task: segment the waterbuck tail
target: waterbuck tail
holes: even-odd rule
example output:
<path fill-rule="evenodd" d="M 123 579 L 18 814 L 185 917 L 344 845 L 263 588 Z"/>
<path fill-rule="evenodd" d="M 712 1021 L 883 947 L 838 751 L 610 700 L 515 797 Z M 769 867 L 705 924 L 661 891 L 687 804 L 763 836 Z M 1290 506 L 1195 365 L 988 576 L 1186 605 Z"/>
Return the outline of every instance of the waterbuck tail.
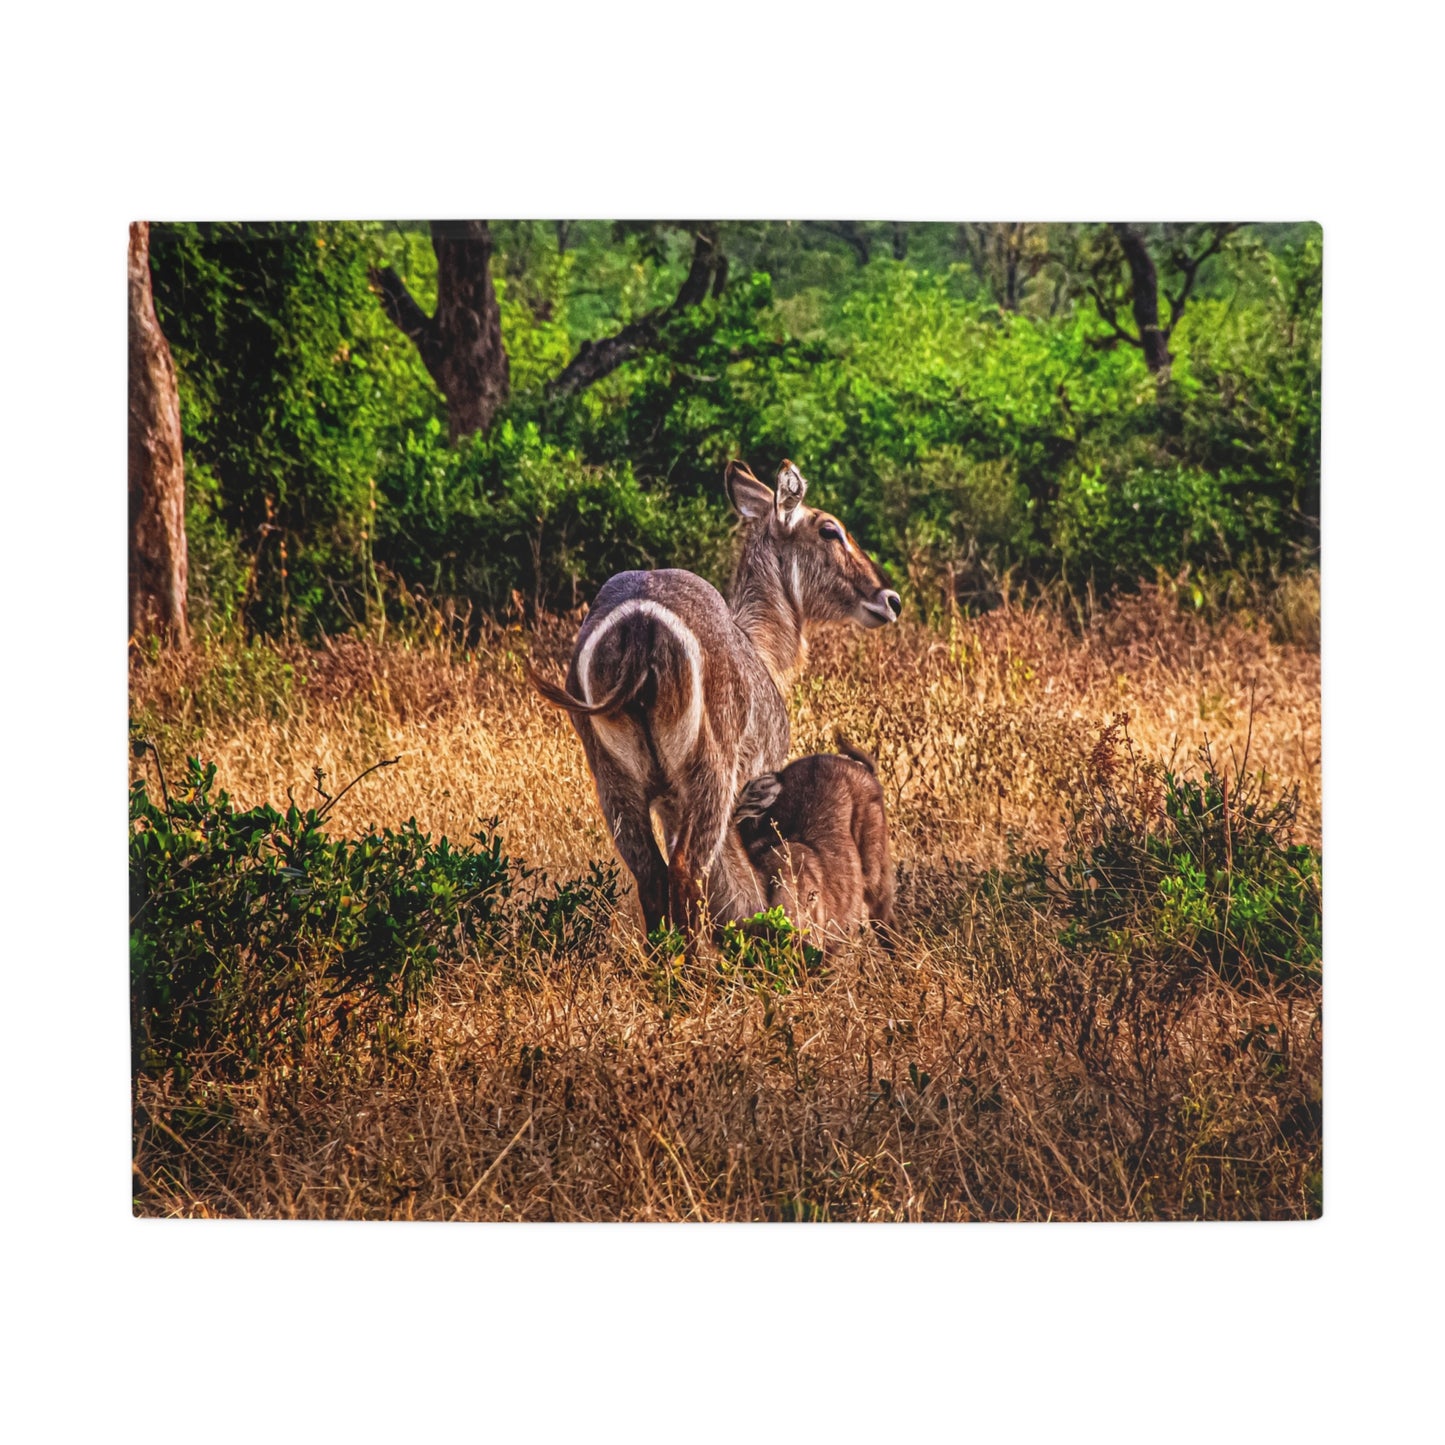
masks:
<path fill-rule="evenodd" d="M 588 703 L 574 696 L 563 687 L 544 679 L 529 663 L 527 671 L 530 682 L 543 699 L 554 706 L 574 714 L 589 716 L 610 716 L 619 712 L 633 700 L 640 691 L 647 675 L 646 665 L 631 670 L 602 698 L 594 703 Z"/>
<path fill-rule="evenodd" d="M 872 774 L 876 776 L 877 769 L 875 758 L 869 753 L 850 742 L 840 731 L 836 736 L 836 745 L 839 752 L 865 767 Z"/>

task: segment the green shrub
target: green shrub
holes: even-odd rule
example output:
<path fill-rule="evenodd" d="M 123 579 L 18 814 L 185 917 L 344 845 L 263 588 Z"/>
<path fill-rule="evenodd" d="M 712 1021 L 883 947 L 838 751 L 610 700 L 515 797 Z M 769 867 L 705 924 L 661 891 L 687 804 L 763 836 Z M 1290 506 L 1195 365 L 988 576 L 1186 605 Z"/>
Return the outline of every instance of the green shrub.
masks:
<path fill-rule="evenodd" d="M 1227 300 L 1202 301 L 1187 313 L 1179 334 L 1183 365 L 1179 373 L 1181 448 L 1198 464 L 1228 479 L 1234 500 L 1245 512 L 1254 542 L 1288 564 L 1309 563 L 1317 551 L 1320 502 L 1322 274 L 1322 242 L 1316 227 L 1303 240 L 1275 255 L 1259 255 L 1235 283 L 1253 283 L 1259 294 L 1246 306 Z"/>
<path fill-rule="evenodd" d="M 997 308 L 968 298 L 962 275 L 930 273 L 880 260 L 825 314 L 823 360 L 781 383 L 784 395 L 776 426 L 809 475 L 827 486 L 828 505 L 842 512 L 868 546 L 889 548 L 889 559 L 897 564 L 898 521 L 885 522 L 885 488 L 890 478 L 927 468 L 929 457 L 953 455 L 969 466 L 1003 463 L 1011 491 L 1018 485 L 1033 503 L 1031 536 L 1039 541 L 1047 508 L 1082 436 L 1135 412 L 1148 393 L 1147 374 L 1137 356 L 1092 346 L 1090 324 L 1079 314 L 1045 318 L 1000 314 Z M 1016 544 L 1012 498 L 1003 531 Z"/>
<path fill-rule="evenodd" d="M 307 1046 L 402 1018 L 432 979 L 442 947 L 473 947 L 496 934 L 511 887 L 511 865 L 494 830 L 477 834 L 477 849 L 457 849 L 420 831 L 414 821 L 355 839 L 330 839 L 322 827 L 329 807 L 237 810 L 226 792 L 215 790 L 215 767 L 190 758 L 183 787 L 156 805 L 143 778 L 130 792 L 131 961 L 133 1044 L 137 1068 L 154 1073 L 173 1068 L 183 1075 L 203 1056 L 222 1074 L 246 1074 L 273 1060 L 300 1056 Z"/>
<path fill-rule="evenodd" d="M 927 451 L 915 465 L 884 474 L 885 551 L 903 560 L 912 591 L 927 609 L 936 599 L 946 606 L 949 598 L 973 602 L 997 600 L 1002 578 L 1033 555 L 1033 503 L 1017 477 L 1016 464 L 1010 459 L 978 461 L 953 444 Z"/>
<path fill-rule="evenodd" d="M 1260 780 L 1219 771 L 1207 749 L 1201 753 L 1202 773 L 1197 779 L 1141 763 L 1129 742 L 1124 719 L 1104 730 L 1092 757 L 1094 781 L 1089 805 L 1075 812 L 1062 863 L 1054 866 L 1043 852 L 1025 858 L 1017 881 L 1025 897 L 1062 911 L 1067 921 L 1061 939 L 1068 947 L 1110 954 L 1128 966 L 1154 965 L 1182 979 L 1209 970 L 1232 982 L 1312 983 L 1320 980 L 1322 961 L 1322 886 L 1320 853 L 1292 840 L 1298 802 L 1293 791 L 1271 797 Z"/>
<path fill-rule="evenodd" d="M 747 981 L 775 992 L 786 993 L 811 974 L 816 976 L 823 962 L 823 952 L 809 944 L 781 907 L 775 907 L 738 922 L 730 922 L 725 926 L 720 943 L 719 969 L 724 978 Z"/>
<path fill-rule="evenodd" d="M 550 892 L 534 898 L 527 906 L 525 917 L 528 927 L 524 932 L 524 944 L 533 951 L 553 958 L 584 955 L 595 949 L 605 936 L 617 906 L 620 871 L 616 861 L 593 861 L 586 876 L 562 881 Z"/>
<path fill-rule="evenodd" d="M 454 449 L 444 445 L 439 427 L 407 442 L 401 468 L 383 478 L 376 556 L 396 573 L 437 593 L 471 598 L 492 615 L 508 609 L 515 591 L 536 609 L 571 608 L 590 597 L 607 577 L 620 570 L 682 564 L 716 575 L 725 546 L 726 526 L 720 507 L 676 501 L 665 492 L 645 490 L 628 464 L 589 465 L 576 453 L 543 439 L 535 423 L 506 420 L 485 437 L 473 437 Z"/>
<path fill-rule="evenodd" d="M 192 456 L 186 456 L 186 527 L 188 562 L 188 610 L 192 629 L 202 635 L 228 637 L 238 635 L 254 580 L 249 559 L 236 533 L 227 524 L 223 516 L 224 502 L 219 483 L 204 465 Z"/>

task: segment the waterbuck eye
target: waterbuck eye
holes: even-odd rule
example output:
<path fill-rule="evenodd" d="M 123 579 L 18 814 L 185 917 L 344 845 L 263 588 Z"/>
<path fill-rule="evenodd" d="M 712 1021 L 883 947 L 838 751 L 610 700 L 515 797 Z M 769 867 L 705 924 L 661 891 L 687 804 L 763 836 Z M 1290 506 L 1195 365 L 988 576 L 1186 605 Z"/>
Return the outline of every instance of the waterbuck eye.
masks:
<path fill-rule="evenodd" d="M 844 543 L 845 538 L 841 528 L 832 522 L 825 522 L 820 528 L 820 536 L 825 539 Z"/>

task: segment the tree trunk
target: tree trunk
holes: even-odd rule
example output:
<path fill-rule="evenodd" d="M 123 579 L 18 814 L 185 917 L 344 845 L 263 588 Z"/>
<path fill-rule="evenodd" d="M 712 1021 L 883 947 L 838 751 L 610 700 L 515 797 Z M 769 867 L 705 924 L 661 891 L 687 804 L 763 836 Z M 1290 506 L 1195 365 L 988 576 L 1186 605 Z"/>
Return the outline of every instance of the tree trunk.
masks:
<path fill-rule="evenodd" d="M 129 626 L 133 638 L 158 633 L 177 646 L 186 646 L 189 640 L 187 605 L 188 569 L 182 436 L 176 375 L 169 346 L 156 317 L 149 260 L 149 222 L 136 222 L 130 228 L 128 255 L 129 324 L 129 410 L 128 463 L 129 540 Z"/>
<path fill-rule="evenodd" d="M 1004 295 L 1003 308 L 1011 313 L 1019 311 L 1019 287 L 1018 268 L 1022 245 L 1022 223 L 1013 223 L 1003 232 L 1004 260 Z"/>
<path fill-rule="evenodd" d="M 427 318 L 395 271 L 388 267 L 372 275 L 390 319 L 416 344 L 424 364 L 446 400 L 450 441 L 456 442 L 473 433 L 486 431 L 509 395 L 509 364 L 501 332 L 500 313 L 490 270 L 493 244 L 486 221 L 432 222 L 431 229 L 437 260 L 438 301 L 435 314 Z"/>
<path fill-rule="evenodd" d="M 437 382 L 447 399 L 451 440 L 486 431 L 497 411 L 509 397 L 509 364 L 501 333 L 500 312 L 490 271 L 493 244 L 486 221 L 455 224 L 432 222 L 432 232 L 438 267 L 438 303 L 434 323 L 444 342 L 438 357 Z"/>
<path fill-rule="evenodd" d="M 1172 360 L 1168 345 L 1168 334 L 1160 327 L 1158 278 L 1155 265 L 1142 236 L 1130 225 L 1115 222 L 1113 229 L 1121 245 L 1131 276 L 1132 307 L 1141 346 L 1147 365 L 1161 387 L 1169 382 Z"/>

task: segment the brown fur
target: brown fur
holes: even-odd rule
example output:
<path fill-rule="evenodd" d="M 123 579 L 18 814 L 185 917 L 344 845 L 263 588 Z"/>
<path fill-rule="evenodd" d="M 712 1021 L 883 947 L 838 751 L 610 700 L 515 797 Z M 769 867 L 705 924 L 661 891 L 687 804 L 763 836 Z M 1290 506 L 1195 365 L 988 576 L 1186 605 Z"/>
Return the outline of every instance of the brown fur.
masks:
<path fill-rule="evenodd" d="M 812 754 L 753 780 L 741 791 L 734 813 L 740 840 L 765 892 L 768 907 L 781 906 L 794 923 L 820 943 L 836 942 L 870 922 L 885 926 L 892 920 L 894 882 L 883 796 L 873 757 L 838 737 L 841 754 Z"/>
<path fill-rule="evenodd" d="M 636 882 L 645 925 L 649 932 L 665 919 L 695 940 L 709 911 L 715 924 L 748 915 L 761 906 L 757 879 L 728 824 L 739 782 L 780 764 L 789 750 L 790 729 L 783 699 L 788 679 L 805 654 L 807 629 L 814 622 L 851 620 L 867 628 L 894 621 L 902 605 L 884 575 L 832 516 L 804 506 L 805 480 L 791 462 L 783 462 L 775 492 L 735 460 L 725 473 L 729 497 L 747 525 L 728 604 L 703 579 L 676 569 L 618 574 L 603 585 L 579 634 L 564 688 L 531 675 L 541 696 L 567 711 L 584 747 L 601 806 L 618 850 Z M 667 858 L 659 851 L 651 829 L 655 807 L 667 834 Z"/>

